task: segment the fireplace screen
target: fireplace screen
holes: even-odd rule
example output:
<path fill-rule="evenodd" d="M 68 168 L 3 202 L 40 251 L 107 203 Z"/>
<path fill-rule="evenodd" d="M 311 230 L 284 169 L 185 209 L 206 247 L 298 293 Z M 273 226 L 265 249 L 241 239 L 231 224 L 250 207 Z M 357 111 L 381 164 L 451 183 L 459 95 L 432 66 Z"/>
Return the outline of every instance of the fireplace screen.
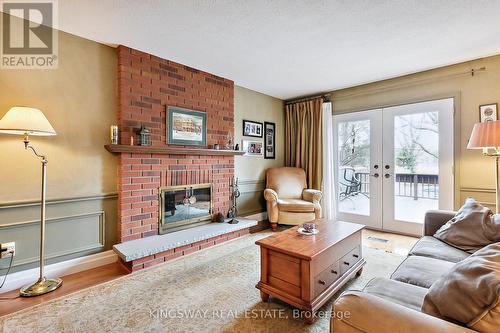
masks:
<path fill-rule="evenodd" d="M 197 225 L 207 223 L 211 221 L 212 207 L 212 188 L 211 184 L 199 184 L 195 185 L 186 185 L 166 187 L 160 189 L 160 225 L 159 232 L 162 234 L 191 227 Z"/>

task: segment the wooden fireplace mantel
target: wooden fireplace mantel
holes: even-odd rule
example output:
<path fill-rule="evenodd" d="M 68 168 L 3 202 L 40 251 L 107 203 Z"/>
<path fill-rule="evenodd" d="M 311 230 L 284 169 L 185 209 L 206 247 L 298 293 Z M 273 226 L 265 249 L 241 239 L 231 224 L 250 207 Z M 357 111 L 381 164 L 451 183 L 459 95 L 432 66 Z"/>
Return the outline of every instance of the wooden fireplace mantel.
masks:
<path fill-rule="evenodd" d="M 163 154 L 186 155 L 207 155 L 230 156 L 240 156 L 245 154 L 245 151 L 231 150 L 222 150 L 203 148 L 168 147 L 142 146 L 120 145 L 111 145 L 107 144 L 109 145 L 105 145 L 106 150 L 112 153 L 128 153 L 151 154 Z"/>

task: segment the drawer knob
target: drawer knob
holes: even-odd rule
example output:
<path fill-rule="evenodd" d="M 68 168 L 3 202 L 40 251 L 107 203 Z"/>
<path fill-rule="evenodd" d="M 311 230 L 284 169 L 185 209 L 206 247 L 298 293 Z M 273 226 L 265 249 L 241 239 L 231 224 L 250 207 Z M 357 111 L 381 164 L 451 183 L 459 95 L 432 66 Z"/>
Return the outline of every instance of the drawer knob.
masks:
<path fill-rule="evenodd" d="M 342 262 L 346 265 L 350 265 L 350 263 L 348 262 Z"/>
<path fill-rule="evenodd" d="M 319 282 L 318 280 L 319 284 L 324 285 L 327 283 L 323 280 L 319 280 Z"/>
<path fill-rule="evenodd" d="M 360 255 L 354 254 L 353 253 L 353 257 L 358 258 L 359 256 Z"/>
<path fill-rule="evenodd" d="M 336 274 L 338 274 L 337 271 L 333 270 L 331 270 L 331 273 Z"/>

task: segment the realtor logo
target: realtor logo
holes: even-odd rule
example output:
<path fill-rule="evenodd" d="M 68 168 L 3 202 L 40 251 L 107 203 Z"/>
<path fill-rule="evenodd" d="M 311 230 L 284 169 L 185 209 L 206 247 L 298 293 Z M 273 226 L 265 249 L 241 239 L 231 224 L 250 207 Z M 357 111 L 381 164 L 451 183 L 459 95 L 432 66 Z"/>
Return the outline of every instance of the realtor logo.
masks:
<path fill-rule="evenodd" d="M 57 3 L 53 0 L 33 0 L 29 1 L 15 0 L 3 0 L 1 2 L 2 19 L 1 26 L 2 30 L 1 37 L 1 57 L 0 68 L 5 69 L 57 69 L 58 61 L 57 53 L 58 49 L 58 41 L 56 21 L 57 8 Z"/>

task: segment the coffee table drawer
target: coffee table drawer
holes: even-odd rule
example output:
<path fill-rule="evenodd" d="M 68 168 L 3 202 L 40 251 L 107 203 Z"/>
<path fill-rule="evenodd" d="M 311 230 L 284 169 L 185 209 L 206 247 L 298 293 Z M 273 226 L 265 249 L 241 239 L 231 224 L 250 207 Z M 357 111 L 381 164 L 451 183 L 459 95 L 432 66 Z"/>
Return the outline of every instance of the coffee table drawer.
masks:
<path fill-rule="evenodd" d="M 339 262 L 337 261 L 315 277 L 313 281 L 314 289 L 314 297 L 316 297 L 324 291 L 340 277 Z"/>
<path fill-rule="evenodd" d="M 339 260 L 340 268 L 340 275 L 342 275 L 348 271 L 353 265 L 361 259 L 361 250 L 360 246 L 357 246 L 349 252 Z"/>
<path fill-rule="evenodd" d="M 355 248 L 361 244 L 361 232 L 359 232 L 343 239 L 342 241 L 327 249 L 322 253 L 315 258 L 315 264 L 313 268 L 313 274 L 316 275 L 322 272 L 334 262 L 339 260 L 342 265 L 341 259 L 347 255 Z"/>

